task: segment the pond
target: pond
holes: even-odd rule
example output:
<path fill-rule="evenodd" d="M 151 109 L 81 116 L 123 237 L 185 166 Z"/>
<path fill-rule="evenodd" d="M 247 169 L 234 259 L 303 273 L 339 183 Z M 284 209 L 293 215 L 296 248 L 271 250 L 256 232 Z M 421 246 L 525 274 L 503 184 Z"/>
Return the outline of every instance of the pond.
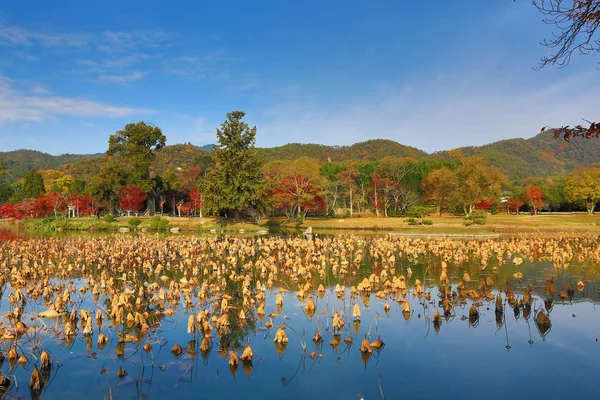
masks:
<path fill-rule="evenodd" d="M 0 393 L 6 398 L 167 398 L 251 399 L 274 398 L 303 399 L 376 399 L 460 397 L 523 398 L 596 397 L 595 379 L 600 371 L 600 319 L 598 315 L 600 247 L 598 237 L 529 236 L 482 240 L 465 240 L 349 235 L 310 238 L 273 236 L 251 237 L 216 237 L 133 235 L 34 237 L 0 234 L 1 349 Z"/>

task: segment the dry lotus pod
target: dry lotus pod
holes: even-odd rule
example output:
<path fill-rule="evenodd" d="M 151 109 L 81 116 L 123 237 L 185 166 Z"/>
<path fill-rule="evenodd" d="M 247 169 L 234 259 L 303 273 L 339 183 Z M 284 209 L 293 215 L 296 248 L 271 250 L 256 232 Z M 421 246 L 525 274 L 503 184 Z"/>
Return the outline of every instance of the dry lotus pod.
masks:
<path fill-rule="evenodd" d="M 18 321 L 15 326 L 15 330 L 17 334 L 21 334 L 26 333 L 29 329 L 23 322 L 19 321 Z"/>
<path fill-rule="evenodd" d="M 370 342 L 370 347 L 378 351 L 382 349 L 385 345 L 385 344 L 378 336 L 378 339 L 371 343 Z"/>
<path fill-rule="evenodd" d="M 187 332 L 191 334 L 195 333 L 196 330 L 194 316 L 192 315 L 190 315 L 188 319 L 187 330 Z"/>
<path fill-rule="evenodd" d="M 43 351 L 40 356 L 39 361 L 40 361 L 40 365 L 42 369 L 46 369 L 50 367 L 51 365 L 51 361 L 49 356 L 47 352 L 45 351 Z"/>
<path fill-rule="evenodd" d="M 372 349 L 370 343 L 366 337 L 362 342 L 361 344 L 360 351 L 362 353 L 371 353 L 372 351 Z"/>
<path fill-rule="evenodd" d="M 105 334 L 101 333 L 98 336 L 97 343 L 99 347 L 103 347 L 104 346 L 108 343 L 109 339 Z"/>
<path fill-rule="evenodd" d="M 274 340 L 275 343 L 288 343 L 289 340 L 285 332 L 285 326 L 281 326 L 277 331 Z"/>
<path fill-rule="evenodd" d="M 356 318 L 360 318 L 361 314 L 360 308 L 358 303 L 356 303 L 354 304 L 353 317 Z"/>
<path fill-rule="evenodd" d="M 180 356 L 183 352 L 183 351 L 182 347 L 179 344 L 175 344 L 171 350 L 171 353 L 176 357 Z"/>
<path fill-rule="evenodd" d="M 248 345 L 247 345 L 244 350 L 241 356 L 241 360 L 245 363 L 251 363 L 253 355 L 251 347 Z"/>
<path fill-rule="evenodd" d="M 239 364 L 239 360 L 237 354 L 233 351 L 232 351 L 229 358 L 229 365 L 232 366 L 236 366 Z"/>
<path fill-rule="evenodd" d="M 22 366 L 22 367 L 26 365 L 28 361 L 28 360 L 24 353 L 18 360 L 18 364 Z"/>
<path fill-rule="evenodd" d="M 127 376 L 127 371 L 121 367 L 120 367 L 116 374 L 118 378 L 122 379 L 123 378 L 126 376 Z"/>
<path fill-rule="evenodd" d="M 29 386 L 32 391 L 37 392 L 41 391 L 43 384 L 42 380 L 40 379 L 40 375 L 38 369 L 34 368 L 31 375 Z"/>
<path fill-rule="evenodd" d="M 469 318 L 473 320 L 479 318 L 479 312 L 476 306 L 474 305 L 472 305 L 469 310 Z"/>
<path fill-rule="evenodd" d="M 8 353 L 8 357 L 6 357 L 10 360 L 16 360 L 18 358 L 18 354 L 15 348 L 11 348 Z"/>
<path fill-rule="evenodd" d="M 315 302 L 314 302 L 312 298 L 309 298 L 309 299 L 306 304 L 305 307 L 306 310 L 313 310 L 313 312 L 316 308 Z"/>
<path fill-rule="evenodd" d="M 212 347 L 212 343 L 209 338 L 210 337 L 204 336 L 201 342 L 200 349 L 200 350 L 204 352 L 210 350 Z"/>
<path fill-rule="evenodd" d="M 152 349 L 152 347 L 150 343 L 145 343 L 143 347 L 143 350 L 146 352 L 150 352 Z"/>

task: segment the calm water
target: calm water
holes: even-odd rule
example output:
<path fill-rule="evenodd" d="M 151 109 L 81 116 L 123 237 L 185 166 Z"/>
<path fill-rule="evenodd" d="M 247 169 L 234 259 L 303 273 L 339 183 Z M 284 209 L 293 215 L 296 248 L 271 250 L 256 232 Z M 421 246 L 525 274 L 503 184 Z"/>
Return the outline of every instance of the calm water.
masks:
<path fill-rule="evenodd" d="M 193 291 L 193 304 L 186 308 L 184 300 L 155 305 L 147 319 L 151 329 L 144 335 L 126 324 L 116 324 L 106 316 L 110 303 L 105 292 L 97 296 L 78 289 L 90 286 L 86 276 L 72 273 L 62 280 L 59 266 L 50 285 L 73 284 L 69 309 L 103 311 L 105 318 L 99 327 L 94 319 L 92 337 L 83 335 L 79 320 L 76 334 L 68 339 L 63 332 L 68 315 L 55 319 L 41 319 L 36 316 L 48 306 L 41 297 L 35 300 L 30 290 L 40 281 L 21 285 L 24 302 L 12 302 L 11 268 L 21 268 L 23 255 L 10 258 L 5 247 L 15 239 L 4 234 L 3 288 L 1 300 L 2 326 L 9 331 L 15 320 L 7 317 L 19 304 L 24 314 L 19 318 L 31 329 L 19 338 L 2 340 L 0 348 L 5 356 L 12 347 L 28 358 L 24 365 L 5 359 L 0 372 L 11 381 L 4 394 L 5 398 L 112 398 L 117 399 L 152 398 L 260 399 L 265 398 L 312 399 L 378 399 L 462 397 L 509 398 L 596 398 L 596 379 L 600 371 L 600 314 L 596 266 L 586 261 L 570 263 L 568 267 L 558 268 L 550 261 L 525 260 L 518 267 L 511 263 L 489 263 L 483 271 L 478 260 L 448 265 L 449 289 L 456 292 L 465 272 L 471 277 L 465 288 L 480 291 L 480 278 L 492 278 L 489 293 L 495 297 L 501 291 L 504 313 L 496 313 L 494 300 L 478 300 L 479 320 L 468 319 L 472 300 L 459 295 L 452 298 L 452 311 L 444 318 L 440 290 L 440 259 L 436 257 L 404 258 L 401 250 L 393 267 L 387 267 L 390 276 L 405 275 L 408 288 L 405 297 L 412 311 L 403 314 L 398 292 L 388 292 L 384 299 L 375 296 L 379 289 L 353 295 L 350 290 L 373 272 L 380 273 L 378 263 L 369 253 L 373 238 L 346 239 L 356 247 L 365 246 L 364 257 L 356 271 L 342 276 L 329 270 L 322 279 L 313 274 L 314 286 L 302 301 L 298 298 L 293 277 L 282 272 L 265 293 L 264 315 L 258 315 L 255 307 L 246 307 L 247 321 L 242 327 L 234 317 L 228 334 L 213 333 L 210 350 L 200 351 L 203 333 L 187 333 L 188 317 L 208 308 L 218 317 L 220 293 L 201 302 Z M 43 349 L 50 354 L 54 366 L 41 377 L 46 383 L 41 392 L 29 392 L 29 379 Z M 532 307 L 511 307 L 506 300 L 506 283 L 520 300 L 528 284 L 532 291 Z M 247 343 L 253 348 L 253 363 L 232 368 L 228 364 L 231 349 L 239 356 Z M 379 337 L 386 344 L 380 351 L 364 354 L 359 350 L 366 335 L 372 343 Z M 231 315 L 241 310 L 240 287 L 231 286 Z M 278 327 L 287 325 L 288 345 L 276 345 L 273 341 Z M 334 312 L 341 314 L 346 326 L 334 332 L 331 319 Z M 423 290 L 431 296 L 412 294 L 416 278 L 423 282 Z M 310 295 L 316 304 L 316 312 L 311 317 L 304 307 Z M 135 335 L 137 342 L 119 343 L 119 333 Z M 109 337 L 109 343 L 101 349 L 96 342 L 100 331 Z M 551 326 L 540 326 L 537 317 L 540 311 L 550 319 Z M 552 279 L 557 291 L 549 296 L 545 290 L 547 279 Z M 572 284 L 574 294 L 561 301 L 560 293 Z M 31 254 L 28 261 L 47 262 L 41 254 Z M 170 351 L 178 343 L 184 351 L 177 357 Z M 169 278 L 181 278 L 180 273 L 164 268 Z M 64 247 L 82 244 L 67 237 Z M 96 271 L 106 268 L 117 278 L 121 272 L 96 265 Z M 353 317 L 354 303 L 359 305 L 361 317 Z M 441 323 L 432 322 L 436 311 L 442 313 Z M 315 344 L 312 339 L 319 331 L 324 341 Z M 282 293 L 283 307 L 276 306 L 277 293 Z M 174 315 L 154 313 L 170 307 Z M 286 261 L 277 257 L 270 261 L 282 266 Z M 134 278 L 147 282 L 152 273 Z M 586 287 L 579 291 L 576 285 L 581 278 Z M 325 292 L 317 293 L 318 282 L 324 284 Z M 345 286 L 342 292 L 335 292 L 336 284 Z M 291 256 L 300 254 L 291 248 L 286 250 Z M 330 345 L 336 334 L 340 345 Z M 142 349 L 148 342 L 153 348 L 148 352 Z M 513 275 L 517 270 L 524 275 L 518 279 Z M 269 320 L 273 328 L 264 327 Z"/>

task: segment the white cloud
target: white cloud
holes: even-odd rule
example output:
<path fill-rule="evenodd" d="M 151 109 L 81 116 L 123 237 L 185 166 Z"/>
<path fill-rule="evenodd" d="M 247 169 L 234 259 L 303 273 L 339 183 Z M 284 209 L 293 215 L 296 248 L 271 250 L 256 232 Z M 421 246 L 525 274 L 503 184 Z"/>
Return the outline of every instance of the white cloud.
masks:
<path fill-rule="evenodd" d="M 100 81 L 115 83 L 125 83 L 130 82 L 137 81 L 143 78 L 149 74 L 148 72 L 136 71 L 131 72 L 131 73 L 123 75 L 119 75 L 103 74 L 99 76 Z"/>
<path fill-rule="evenodd" d="M 11 122 L 24 121 L 29 121 L 38 122 L 61 116 L 91 117 L 98 116 L 96 117 L 117 118 L 147 112 L 147 110 L 112 105 L 81 98 L 69 98 L 57 96 L 44 96 L 32 95 L 18 92 L 12 89 L 10 79 L 0 76 L 0 124 Z"/>

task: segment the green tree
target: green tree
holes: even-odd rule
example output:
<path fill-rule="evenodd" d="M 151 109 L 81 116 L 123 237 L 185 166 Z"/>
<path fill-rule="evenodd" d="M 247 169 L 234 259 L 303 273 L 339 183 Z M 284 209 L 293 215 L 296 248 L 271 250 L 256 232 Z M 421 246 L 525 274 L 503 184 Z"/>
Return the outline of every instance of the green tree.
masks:
<path fill-rule="evenodd" d="M 581 204 L 585 206 L 589 214 L 593 213 L 596 205 L 600 200 L 600 168 L 596 167 L 573 172 L 572 174 L 565 179 L 564 192 L 566 200 Z"/>
<path fill-rule="evenodd" d="M 4 164 L 2 160 L 0 160 L 0 181 L 3 178 L 6 172 L 6 169 Z"/>
<path fill-rule="evenodd" d="M 99 173 L 93 176 L 88 183 L 86 190 L 96 200 L 103 204 L 109 205 L 111 209 L 114 209 L 118 200 L 118 195 L 121 187 L 127 183 L 127 170 L 125 167 L 124 163 L 114 159 L 109 159 L 106 163 L 101 166 Z"/>
<path fill-rule="evenodd" d="M 156 152 L 161 150 L 165 145 L 166 141 L 166 137 L 159 128 L 142 122 L 127 124 L 124 129 L 117 132 L 109 137 L 109 147 L 107 151 L 107 156 L 122 156 L 128 163 L 130 168 L 128 182 L 148 191 L 152 189 L 152 184 L 149 174 L 149 168 L 156 157 Z"/>
<path fill-rule="evenodd" d="M 8 201 L 12 197 L 14 192 L 10 185 L 3 183 L 1 184 L 0 185 L 0 203 Z"/>
<path fill-rule="evenodd" d="M 87 182 L 85 180 L 81 179 L 76 179 L 71 182 L 69 189 L 69 193 L 72 194 L 76 194 L 80 195 L 84 193 L 86 186 Z"/>
<path fill-rule="evenodd" d="M 218 144 L 214 145 L 214 150 L 216 161 L 216 166 L 208 176 L 205 199 L 208 208 L 214 212 L 233 214 L 237 220 L 243 212 L 253 213 L 265 210 L 267 205 L 265 201 L 265 189 L 261 182 L 262 166 L 255 148 L 256 127 L 250 128 L 248 124 L 242 121 L 245 113 L 241 111 L 234 111 L 227 114 L 227 119 L 217 130 Z"/>
<path fill-rule="evenodd" d="M 42 175 L 38 172 L 36 168 L 32 168 L 26 175 L 24 180 L 23 187 L 23 196 L 26 198 L 36 198 L 41 194 L 45 193 L 44 180 Z"/>

